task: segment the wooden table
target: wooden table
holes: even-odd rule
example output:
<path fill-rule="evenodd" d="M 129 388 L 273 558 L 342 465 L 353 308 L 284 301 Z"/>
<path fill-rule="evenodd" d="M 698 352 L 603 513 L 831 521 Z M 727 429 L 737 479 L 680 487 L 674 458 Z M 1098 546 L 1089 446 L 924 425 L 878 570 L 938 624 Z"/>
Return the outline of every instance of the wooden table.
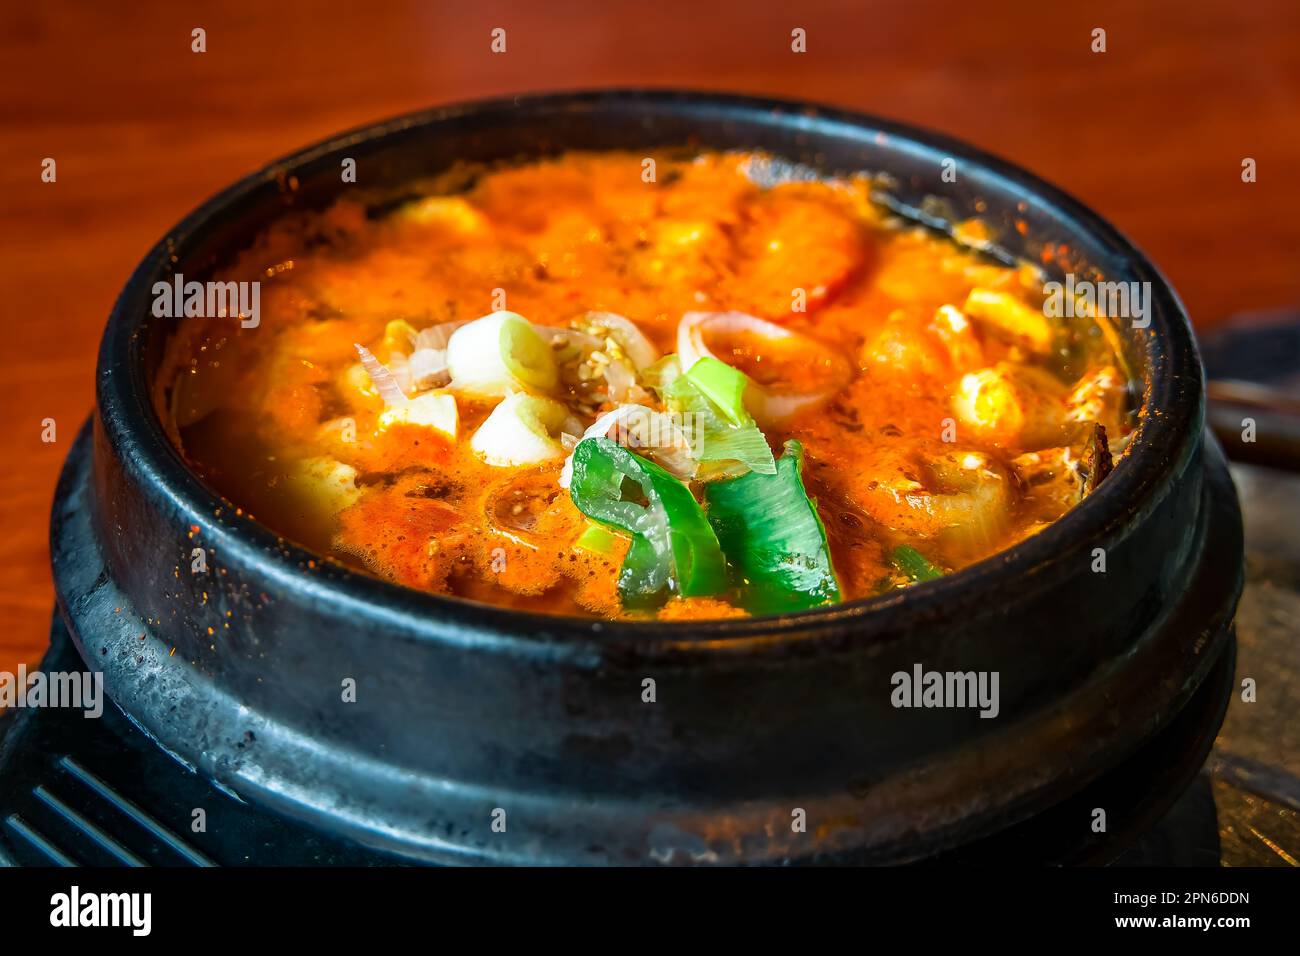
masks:
<path fill-rule="evenodd" d="M 977 4 L 915 0 L 899 3 L 821 2 L 796 5 L 664 0 L 630 3 L 247 2 L 185 5 L 138 0 L 130 4 L 15 3 L 0 14 L 0 264 L 4 302 L 0 405 L 0 671 L 38 659 L 46 643 L 52 600 L 46 536 L 54 480 L 76 430 L 92 407 L 95 354 L 104 319 L 127 275 L 153 242 L 204 198 L 265 161 L 341 129 L 439 102 L 518 91 L 618 85 L 675 85 L 784 95 L 829 102 L 934 127 L 1016 160 L 1080 197 L 1127 231 L 1165 269 L 1199 324 L 1231 312 L 1300 302 L 1300 121 L 1300 5 L 1291 0 L 1091 3 L 1087 11 L 1056 3 Z M 490 30 L 506 28 L 506 54 L 490 52 Z M 791 30 L 807 31 L 807 53 L 791 53 Z M 194 27 L 206 29 L 207 53 L 190 51 Z M 1258 182 L 1242 183 L 1244 157 L 1257 160 Z M 1106 29 L 1107 53 L 1092 53 L 1092 30 Z M 40 181 L 45 157 L 57 160 L 57 182 Z M 57 421 L 57 442 L 43 444 L 41 421 Z"/>

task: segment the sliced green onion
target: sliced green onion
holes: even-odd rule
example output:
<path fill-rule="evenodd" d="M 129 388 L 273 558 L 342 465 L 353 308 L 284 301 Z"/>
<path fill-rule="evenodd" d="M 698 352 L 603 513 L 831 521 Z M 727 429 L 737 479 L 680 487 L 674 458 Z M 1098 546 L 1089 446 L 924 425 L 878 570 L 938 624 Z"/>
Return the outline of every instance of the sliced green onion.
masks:
<path fill-rule="evenodd" d="M 552 400 L 520 392 L 510 395 L 497 405 L 473 436 L 470 447 L 489 464 L 501 467 L 526 465 L 564 458 L 565 451 L 557 436 L 568 416 L 566 407 Z"/>
<path fill-rule="evenodd" d="M 555 387 L 558 379 L 558 372 L 552 351 L 543 338 L 528 321 L 513 313 L 507 313 L 501 324 L 499 342 L 501 356 L 515 378 L 528 386 L 542 390 L 549 390 Z"/>
<path fill-rule="evenodd" d="M 741 428 L 706 428 L 700 442 L 703 454 L 701 460 L 707 462 L 737 461 L 745 465 L 748 470 L 764 474 L 775 474 L 776 463 L 766 438 L 755 424 Z"/>
<path fill-rule="evenodd" d="M 596 554 L 606 556 L 612 555 L 621 536 L 610 531 L 604 526 L 594 523 L 589 523 L 587 527 L 574 543 L 575 548 Z"/>
<path fill-rule="evenodd" d="M 706 486 L 707 514 L 727 558 L 740 579 L 743 605 L 753 613 L 786 613 L 840 601 L 841 592 L 832 565 L 824 526 L 812 500 L 808 497 L 801 478 L 803 452 L 800 442 L 788 441 L 772 476 L 753 472 L 734 479 L 715 482 Z"/>
<path fill-rule="evenodd" d="M 626 605 L 645 604 L 660 600 L 673 591 L 686 597 L 720 594 L 728 585 L 725 562 L 715 534 L 689 489 L 665 470 L 608 439 L 599 437 L 581 440 L 574 450 L 570 493 L 575 506 L 591 519 L 631 535 L 632 541 L 619 574 L 618 588 Z"/>
<path fill-rule="evenodd" d="M 669 386 L 682 374 L 679 360 L 675 354 L 668 354 L 654 362 L 641 371 L 642 382 L 649 388 L 663 396 Z"/>
<path fill-rule="evenodd" d="M 538 392 L 550 392 L 557 386 L 559 374 L 553 353 L 541 334 L 525 319 L 516 313 L 500 311 L 468 323 L 454 330 L 447 344 L 447 363 L 452 379 L 452 388 L 477 397 L 503 397 L 512 391 L 523 389 Z"/>
<path fill-rule="evenodd" d="M 907 545 L 898 545 L 891 554 L 891 562 L 899 571 L 915 582 L 929 581 L 943 576 L 944 572 L 924 557 L 921 553 Z"/>
<path fill-rule="evenodd" d="M 711 400 L 733 425 L 740 426 L 753 425 L 753 418 L 746 410 L 743 403 L 744 394 L 749 382 L 748 377 L 742 372 L 713 357 L 702 357 L 684 375 Z"/>
<path fill-rule="evenodd" d="M 740 411 L 744 415 L 743 424 L 734 424 L 722 408 L 699 385 L 690 374 L 671 378 L 662 389 L 662 398 L 676 412 L 690 415 L 689 424 L 697 459 L 701 462 L 737 461 L 750 470 L 765 475 L 776 474 L 776 463 L 765 437 L 741 406 Z"/>

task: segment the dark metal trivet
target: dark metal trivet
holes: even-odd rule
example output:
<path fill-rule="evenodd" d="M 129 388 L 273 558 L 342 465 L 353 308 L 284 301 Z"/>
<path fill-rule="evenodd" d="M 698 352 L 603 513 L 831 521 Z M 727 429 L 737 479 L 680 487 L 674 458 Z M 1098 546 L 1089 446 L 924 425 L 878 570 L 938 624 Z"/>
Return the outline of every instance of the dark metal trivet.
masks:
<path fill-rule="evenodd" d="M 212 785 L 171 758 L 106 699 L 101 717 L 89 720 L 78 709 L 56 708 L 19 710 L 0 721 L 0 807 L 0 862 L 22 865 L 249 865 L 356 866 L 393 862 L 354 844 L 339 840 L 246 803 Z M 46 672 L 83 670 L 84 666 L 57 614 L 52 626 L 51 648 L 39 667 Z M 205 811 L 205 832 L 193 832 L 194 810 Z"/>

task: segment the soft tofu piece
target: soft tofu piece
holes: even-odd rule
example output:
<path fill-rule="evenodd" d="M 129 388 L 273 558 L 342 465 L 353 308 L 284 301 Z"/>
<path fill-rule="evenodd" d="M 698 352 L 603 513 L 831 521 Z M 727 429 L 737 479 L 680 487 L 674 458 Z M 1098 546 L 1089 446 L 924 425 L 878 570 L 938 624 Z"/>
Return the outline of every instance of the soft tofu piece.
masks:
<path fill-rule="evenodd" d="M 987 330 L 1024 348 L 1037 355 L 1050 355 L 1054 346 L 1054 334 L 1053 327 L 1041 310 L 1032 309 L 1018 298 L 1008 293 L 980 288 L 973 288 L 970 292 L 962 310 L 965 314 L 983 325 Z"/>
<path fill-rule="evenodd" d="M 352 466 L 328 456 L 318 456 L 300 461 L 295 472 L 289 478 L 306 503 L 330 515 L 334 514 L 354 504 L 361 494 L 355 483 L 358 472 Z"/>
<path fill-rule="evenodd" d="M 403 403 L 388 406 L 379 416 L 378 427 L 380 431 L 385 431 L 396 424 L 403 424 L 429 428 L 436 431 L 453 440 L 457 439 L 459 424 L 458 410 L 455 398 L 451 393 L 439 389 L 421 394 Z"/>
<path fill-rule="evenodd" d="M 404 205 L 399 212 L 399 217 L 423 224 L 434 224 L 446 227 L 462 235 L 468 235 L 484 233 L 488 230 L 488 220 L 482 213 L 463 198 L 444 196 L 432 196 Z"/>

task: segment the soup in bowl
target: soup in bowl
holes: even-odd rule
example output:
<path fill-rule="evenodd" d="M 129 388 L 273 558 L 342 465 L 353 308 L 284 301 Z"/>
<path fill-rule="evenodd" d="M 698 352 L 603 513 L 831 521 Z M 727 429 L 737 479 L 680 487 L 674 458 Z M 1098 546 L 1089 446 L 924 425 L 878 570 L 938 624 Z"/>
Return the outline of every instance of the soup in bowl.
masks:
<path fill-rule="evenodd" d="M 876 595 L 962 569 L 1039 531 L 1079 502 L 1107 476 L 1137 417 L 1112 317 L 1048 297 L 1041 265 L 993 258 L 980 220 L 961 222 L 952 236 L 906 221 L 872 199 L 880 184 L 869 174 L 826 178 L 758 152 L 573 152 L 524 163 L 464 166 L 390 194 L 344 193 L 325 209 L 288 215 L 266 230 L 217 281 L 260 281 L 258 315 L 184 318 L 169 347 L 163 417 L 185 460 L 226 498 L 289 538 L 402 585 L 532 611 L 615 618 L 676 620 L 789 613 Z"/>

